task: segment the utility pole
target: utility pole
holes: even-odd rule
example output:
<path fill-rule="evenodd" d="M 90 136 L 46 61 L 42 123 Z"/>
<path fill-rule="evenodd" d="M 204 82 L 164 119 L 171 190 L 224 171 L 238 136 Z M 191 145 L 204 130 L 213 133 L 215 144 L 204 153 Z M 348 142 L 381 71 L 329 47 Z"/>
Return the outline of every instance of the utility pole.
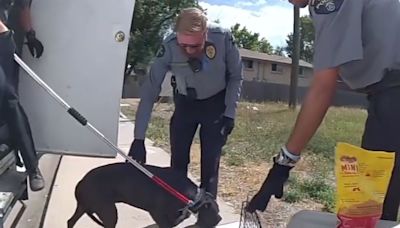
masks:
<path fill-rule="evenodd" d="M 300 11 L 299 7 L 295 6 L 294 5 L 294 10 L 293 43 L 293 50 L 292 57 L 291 76 L 290 85 L 289 102 L 289 106 L 291 109 L 295 109 L 297 105 L 297 93 L 298 79 L 299 67 L 300 45 Z"/>

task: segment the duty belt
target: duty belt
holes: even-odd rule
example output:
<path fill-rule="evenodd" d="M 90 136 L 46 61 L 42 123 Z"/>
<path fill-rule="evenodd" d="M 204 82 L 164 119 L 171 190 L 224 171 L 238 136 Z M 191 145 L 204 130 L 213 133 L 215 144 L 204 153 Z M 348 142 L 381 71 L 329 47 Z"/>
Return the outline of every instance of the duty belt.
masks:
<path fill-rule="evenodd" d="M 385 70 L 384 76 L 383 76 L 382 80 L 378 82 L 361 89 L 357 89 L 358 92 L 369 94 L 375 94 L 390 88 L 396 87 L 400 87 L 400 70 L 396 69 L 392 70 Z"/>

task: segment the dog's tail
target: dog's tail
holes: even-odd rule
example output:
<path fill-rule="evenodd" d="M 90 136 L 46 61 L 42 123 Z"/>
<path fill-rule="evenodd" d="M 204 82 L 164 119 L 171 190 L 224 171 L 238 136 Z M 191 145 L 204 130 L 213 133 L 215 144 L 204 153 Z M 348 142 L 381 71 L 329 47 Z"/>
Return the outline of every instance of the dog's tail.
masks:
<path fill-rule="evenodd" d="M 82 205 L 78 204 L 75 212 L 72 217 L 68 220 L 67 225 L 68 223 L 68 228 L 73 228 L 76 223 L 82 215 L 86 213 L 93 221 L 99 225 L 104 227 L 103 223 L 98 219 L 94 216 L 92 212 L 87 212 Z"/>
<path fill-rule="evenodd" d="M 103 227 L 104 227 L 104 224 L 97 218 L 93 215 L 93 213 L 86 212 L 86 213 L 94 222 Z"/>

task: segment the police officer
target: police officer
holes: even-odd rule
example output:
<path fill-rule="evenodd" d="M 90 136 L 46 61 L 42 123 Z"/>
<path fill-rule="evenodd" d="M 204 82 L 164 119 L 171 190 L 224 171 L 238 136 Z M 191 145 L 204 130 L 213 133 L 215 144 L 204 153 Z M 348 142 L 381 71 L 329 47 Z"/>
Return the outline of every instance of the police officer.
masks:
<path fill-rule="evenodd" d="M 188 8 L 182 10 L 177 19 L 174 33 L 166 38 L 163 42 L 150 69 L 148 80 L 143 85 L 140 103 L 136 115 L 134 138 L 129 154 L 138 161 L 145 162 L 146 154 L 144 144 L 145 134 L 152 111 L 153 104 L 158 96 L 166 73 L 170 70 L 173 74 L 174 96 L 175 109 L 170 123 L 171 167 L 187 175 L 191 144 L 197 129 L 200 125 L 201 157 L 201 187 L 216 197 L 217 193 L 219 163 L 222 148 L 234 127 L 234 121 L 242 83 L 242 64 L 239 52 L 229 31 L 218 27 L 207 24 L 207 18 L 199 8 Z"/>
<path fill-rule="evenodd" d="M 44 48 L 40 40 L 36 39 L 36 33 L 32 26 L 30 8 L 32 1 L 30 0 L 0 0 L 0 18 L 5 24 L 13 33 L 13 37 L 16 47 L 16 53 L 20 56 L 22 56 L 23 45 L 25 41 L 29 51 L 33 57 L 40 58 L 43 52 Z M 18 93 L 19 76 L 18 78 L 19 71 L 19 67 L 15 64 L 16 69 L 14 71 L 14 75 L 11 80 Z"/>
<path fill-rule="evenodd" d="M 362 138 L 362 147 L 369 150 L 396 152 L 396 160 L 389 186 L 384 202 L 382 219 L 396 221 L 400 200 L 399 162 L 400 144 L 400 25 L 400 4 L 398 0 L 291 0 L 292 3 L 301 7 L 308 5 L 316 32 L 314 60 L 314 78 L 304 102 L 289 140 L 274 159 L 274 164 L 260 190 L 253 198 L 247 207 L 248 211 L 265 210 L 271 195 L 280 198 L 283 193 L 283 184 L 287 181 L 290 171 L 300 158 L 300 153 L 315 133 L 330 106 L 336 90 L 338 75 L 353 89 L 360 92 L 366 93 L 369 101 L 368 116 Z"/>
<path fill-rule="evenodd" d="M 9 130 L 11 140 L 9 143 L 12 148 L 20 152 L 29 176 L 30 187 L 32 191 L 38 191 L 44 188 L 44 180 L 38 166 L 38 160 L 28 118 L 22 106 L 19 101 L 18 88 L 18 66 L 13 57 L 14 52 L 21 53 L 24 40 L 24 34 L 26 34 L 27 44 L 33 56 L 40 57 L 43 51 L 43 47 L 40 41 L 36 39 L 30 20 L 30 1 L 22 0 L 17 0 L 13 1 L 7 0 L 0 0 L 1 37 L 0 38 L 0 60 L 1 72 L 6 80 L 2 82 L 6 84 L 1 86 L 7 89 L 4 91 L 3 104 L 0 111 L 2 120 L 6 122 Z M 20 43 L 14 43 L 14 30 L 17 35 L 17 40 Z"/>

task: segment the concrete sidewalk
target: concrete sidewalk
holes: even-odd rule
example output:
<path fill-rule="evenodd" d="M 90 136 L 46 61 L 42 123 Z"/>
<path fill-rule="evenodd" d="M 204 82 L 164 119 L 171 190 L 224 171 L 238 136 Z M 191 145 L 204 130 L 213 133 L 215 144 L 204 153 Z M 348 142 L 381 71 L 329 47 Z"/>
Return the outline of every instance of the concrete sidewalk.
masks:
<path fill-rule="evenodd" d="M 94 158 L 66 156 L 62 158 L 58 173 L 55 181 L 51 197 L 45 219 L 43 228 L 60 228 L 67 227 L 67 221 L 75 210 L 76 204 L 74 194 L 74 190 L 77 183 L 88 171 L 94 168 L 105 164 L 123 161 L 125 160 L 119 154 L 116 159 Z M 118 228 L 132 228 L 153 227 L 154 223 L 148 213 L 124 204 L 117 204 L 118 212 Z M 119 140 L 118 145 L 126 154 L 132 141 L 134 125 L 130 122 L 121 121 L 119 127 Z M 149 164 L 161 166 L 168 166 L 170 157 L 165 151 L 147 144 L 146 146 L 148 153 L 147 159 Z M 239 219 L 239 215 L 235 214 L 233 209 L 223 202 L 219 201 L 220 208 L 223 219 L 219 225 L 228 224 L 233 224 L 228 227 L 239 227 L 236 223 Z M 78 221 L 75 228 L 98 228 L 99 226 L 93 222 L 90 218 L 85 215 Z M 195 223 L 195 218 L 192 216 L 177 227 L 186 227 Z"/>

